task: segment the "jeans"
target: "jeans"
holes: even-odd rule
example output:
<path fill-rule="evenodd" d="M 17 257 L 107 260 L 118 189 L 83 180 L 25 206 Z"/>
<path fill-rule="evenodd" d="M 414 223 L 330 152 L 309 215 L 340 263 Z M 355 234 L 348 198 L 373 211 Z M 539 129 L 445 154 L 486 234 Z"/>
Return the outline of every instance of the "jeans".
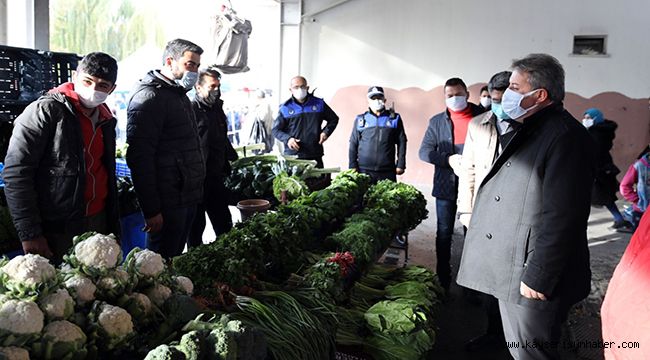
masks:
<path fill-rule="evenodd" d="M 437 220 L 436 243 L 437 274 L 443 288 L 448 290 L 451 282 L 451 267 L 450 263 L 452 238 L 456 216 L 457 205 L 455 200 L 436 198 L 436 214 Z"/>
<path fill-rule="evenodd" d="M 396 173 L 394 170 L 390 171 L 375 171 L 360 169 L 360 173 L 366 174 L 370 176 L 371 178 L 371 184 L 374 184 L 382 180 L 386 180 L 387 179 L 396 182 Z"/>
<path fill-rule="evenodd" d="M 163 224 L 162 229 L 156 233 L 149 233 L 147 237 L 147 249 L 151 250 L 160 254 L 164 259 L 169 259 L 182 253 L 187 239 L 189 235 L 196 212 L 196 205 L 190 207 L 162 210 Z"/>

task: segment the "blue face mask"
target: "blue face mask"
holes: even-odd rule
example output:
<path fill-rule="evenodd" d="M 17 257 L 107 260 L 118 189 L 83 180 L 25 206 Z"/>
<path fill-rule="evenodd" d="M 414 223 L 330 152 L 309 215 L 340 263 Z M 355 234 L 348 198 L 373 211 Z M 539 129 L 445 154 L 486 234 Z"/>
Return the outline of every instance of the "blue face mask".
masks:
<path fill-rule="evenodd" d="M 510 117 L 503 110 L 501 103 L 494 103 L 494 101 L 491 105 L 491 110 L 499 120 L 503 120 L 510 119 Z"/>

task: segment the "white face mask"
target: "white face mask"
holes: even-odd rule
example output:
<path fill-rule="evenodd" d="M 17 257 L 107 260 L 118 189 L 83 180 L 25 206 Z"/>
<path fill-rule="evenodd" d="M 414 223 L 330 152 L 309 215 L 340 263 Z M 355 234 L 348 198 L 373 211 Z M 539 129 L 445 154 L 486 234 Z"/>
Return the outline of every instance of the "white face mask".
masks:
<path fill-rule="evenodd" d="M 489 97 L 481 97 L 480 100 L 480 104 L 485 108 L 486 108 L 491 105 L 491 98 Z"/>
<path fill-rule="evenodd" d="M 175 82 L 186 90 L 190 90 L 196 84 L 198 77 L 198 72 L 185 71 L 181 79 L 176 79 Z"/>
<path fill-rule="evenodd" d="M 521 108 L 521 103 L 523 99 L 531 95 L 541 89 L 536 89 L 529 92 L 525 94 L 521 94 L 512 90 L 508 88 L 503 94 L 501 103 L 503 111 L 512 119 L 517 119 L 522 117 L 531 110 L 538 106 L 537 104 L 527 109 Z"/>
<path fill-rule="evenodd" d="M 467 106 L 467 98 L 464 96 L 454 96 L 452 97 L 446 98 L 445 102 L 447 107 L 451 110 L 456 112 L 464 110 Z"/>
<path fill-rule="evenodd" d="M 109 94 L 104 92 L 94 90 L 89 87 L 79 84 L 80 85 L 75 84 L 75 91 L 77 94 L 82 105 L 87 108 L 94 108 L 105 102 Z"/>
<path fill-rule="evenodd" d="M 376 112 L 383 110 L 385 107 L 385 101 L 381 99 L 374 99 L 376 100 L 369 99 L 368 101 L 370 109 Z"/>
<path fill-rule="evenodd" d="M 307 94 L 307 90 L 303 88 L 298 88 L 300 89 L 292 89 L 292 93 L 293 97 L 300 101 L 301 101 L 306 98 Z"/>
<path fill-rule="evenodd" d="M 594 123 L 594 119 L 588 118 L 590 119 L 585 118 L 582 120 L 582 124 L 587 128 L 590 128 Z"/>

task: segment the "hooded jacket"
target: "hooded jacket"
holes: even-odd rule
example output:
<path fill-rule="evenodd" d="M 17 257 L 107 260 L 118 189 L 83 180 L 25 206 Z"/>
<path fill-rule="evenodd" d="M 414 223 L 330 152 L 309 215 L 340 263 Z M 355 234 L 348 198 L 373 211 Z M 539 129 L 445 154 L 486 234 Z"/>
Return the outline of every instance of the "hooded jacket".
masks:
<path fill-rule="evenodd" d="M 157 70 L 153 70 L 137 83 L 128 105 L 127 140 L 129 146 L 126 159 L 131 172 L 135 190 L 145 218 L 157 215 L 163 210 L 181 208 L 193 206 L 202 201 L 205 166 L 193 108 L 184 88 L 167 79 Z"/>
<path fill-rule="evenodd" d="M 34 101 L 25 110 L 14 122 L 14 128 L 8 149 L 3 174 L 7 203 L 21 241 L 29 240 L 48 233 L 83 232 L 83 218 L 106 209 L 108 227 L 111 232 L 119 234 L 115 169 L 115 121 L 106 105 L 99 105 L 100 121 L 94 134 L 88 134 L 94 130 L 82 121 L 90 121 L 79 113 L 79 101 L 71 83 L 67 83 Z M 91 144 L 89 150 L 84 147 L 84 139 L 94 135 L 101 138 L 102 146 L 91 146 L 95 140 L 85 141 Z"/>

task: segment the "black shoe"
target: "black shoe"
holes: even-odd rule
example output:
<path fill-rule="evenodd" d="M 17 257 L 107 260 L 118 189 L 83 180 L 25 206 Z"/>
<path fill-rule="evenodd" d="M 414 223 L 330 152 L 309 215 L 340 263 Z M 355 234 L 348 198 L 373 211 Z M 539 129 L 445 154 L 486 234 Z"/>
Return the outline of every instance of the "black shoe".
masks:
<path fill-rule="evenodd" d="M 618 220 L 620 221 L 615 221 L 609 228 L 609 229 L 616 230 L 623 228 L 633 228 L 633 225 L 629 222 L 625 220 Z"/>
<path fill-rule="evenodd" d="M 486 350 L 499 348 L 504 342 L 504 338 L 495 334 L 487 333 L 472 339 L 466 343 L 464 347 L 466 351 L 471 352 L 485 351 Z"/>

